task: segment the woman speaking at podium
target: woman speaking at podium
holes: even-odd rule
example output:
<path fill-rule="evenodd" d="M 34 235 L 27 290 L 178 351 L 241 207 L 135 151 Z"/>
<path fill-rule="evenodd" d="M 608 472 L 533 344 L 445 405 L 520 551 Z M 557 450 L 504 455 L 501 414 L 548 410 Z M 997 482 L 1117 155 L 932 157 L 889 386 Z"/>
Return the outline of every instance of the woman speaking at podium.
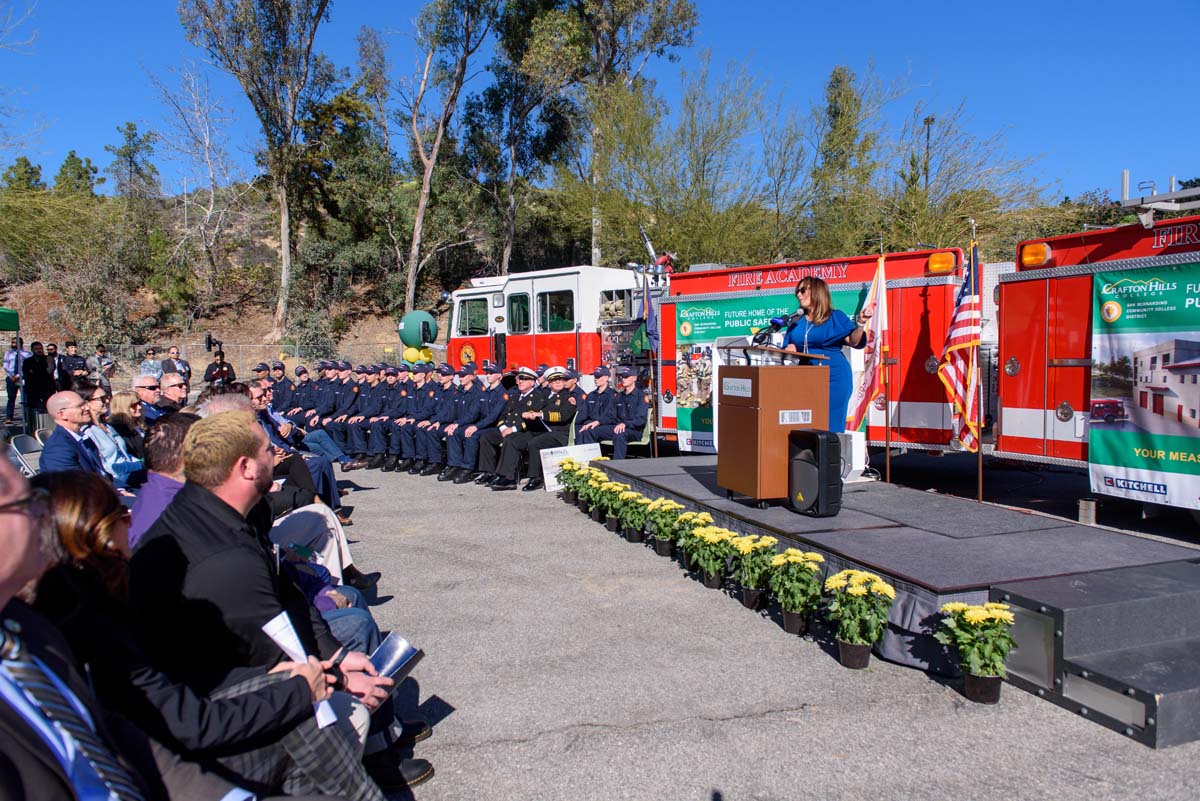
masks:
<path fill-rule="evenodd" d="M 784 342 L 786 351 L 810 353 L 827 357 L 829 370 L 829 431 L 837 433 L 844 432 L 849 400 L 853 391 L 851 367 L 840 349 L 846 345 L 857 348 L 865 347 L 866 339 L 864 328 L 841 311 L 833 309 L 828 285 L 822 279 L 809 276 L 798 281 L 795 291 L 799 306 L 798 317 L 788 327 Z"/>

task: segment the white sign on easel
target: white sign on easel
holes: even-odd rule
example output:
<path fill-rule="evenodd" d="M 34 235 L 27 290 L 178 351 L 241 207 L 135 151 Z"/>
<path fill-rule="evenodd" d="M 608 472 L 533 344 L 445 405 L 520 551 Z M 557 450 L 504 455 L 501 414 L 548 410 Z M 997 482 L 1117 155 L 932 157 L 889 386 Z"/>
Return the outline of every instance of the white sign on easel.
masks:
<path fill-rule="evenodd" d="M 563 487 L 558 479 L 559 465 L 565 458 L 572 458 L 584 463 L 601 456 L 600 443 L 589 443 L 541 450 L 540 455 L 546 492 L 555 492 Z"/>

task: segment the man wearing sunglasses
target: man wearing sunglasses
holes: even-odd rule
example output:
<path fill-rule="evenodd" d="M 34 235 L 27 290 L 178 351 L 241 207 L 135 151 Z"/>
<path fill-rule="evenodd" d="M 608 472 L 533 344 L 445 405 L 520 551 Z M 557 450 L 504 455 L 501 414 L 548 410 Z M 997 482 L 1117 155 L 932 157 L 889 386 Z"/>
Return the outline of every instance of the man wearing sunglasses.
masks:
<path fill-rule="evenodd" d="M 161 397 L 154 405 L 165 414 L 169 414 L 178 410 L 187 405 L 190 387 L 186 378 L 179 373 L 168 372 L 163 375 L 160 383 Z"/>
<path fill-rule="evenodd" d="M 167 412 L 157 406 L 162 396 L 160 379 L 152 375 L 142 374 L 134 378 L 132 386 L 140 401 L 145 420 L 149 423 L 163 416 Z"/>
<path fill-rule="evenodd" d="M 160 363 L 164 373 L 164 380 L 166 373 L 178 373 L 186 383 L 190 384 L 192 369 L 190 363 L 185 359 L 181 358 L 179 346 L 169 346 L 167 353 L 167 358 Z M 164 395 L 166 388 L 164 385 Z"/>

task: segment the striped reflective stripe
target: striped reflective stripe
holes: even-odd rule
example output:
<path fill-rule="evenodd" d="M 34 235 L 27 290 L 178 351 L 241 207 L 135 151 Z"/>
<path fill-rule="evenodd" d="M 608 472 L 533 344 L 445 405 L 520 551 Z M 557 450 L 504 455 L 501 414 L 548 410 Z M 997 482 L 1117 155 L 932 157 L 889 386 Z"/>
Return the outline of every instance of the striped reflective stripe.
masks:
<path fill-rule="evenodd" d="M 1075 412 L 1070 420 L 1064 422 L 1059 420 L 1055 410 L 1005 407 L 1001 407 L 999 425 L 999 437 L 1017 437 L 1065 442 L 1087 442 L 1087 415 L 1082 412 Z"/>

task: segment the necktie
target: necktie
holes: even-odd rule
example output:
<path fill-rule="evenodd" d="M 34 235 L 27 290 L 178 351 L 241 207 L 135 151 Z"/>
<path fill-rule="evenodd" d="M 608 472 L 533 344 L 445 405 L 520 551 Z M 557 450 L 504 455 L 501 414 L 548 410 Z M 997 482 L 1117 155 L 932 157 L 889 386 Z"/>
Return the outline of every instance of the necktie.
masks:
<path fill-rule="evenodd" d="M 79 753 L 90 763 L 103 783 L 120 801 L 143 801 L 144 797 L 127 769 L 120 764 L 112 752 L 49 677 L 40 664 L 26 656 L 20 640 L 11 632 L 0 629 L 0 654 L 5 668 L 30 701 L 62 732 L 73 740 Z"/>

